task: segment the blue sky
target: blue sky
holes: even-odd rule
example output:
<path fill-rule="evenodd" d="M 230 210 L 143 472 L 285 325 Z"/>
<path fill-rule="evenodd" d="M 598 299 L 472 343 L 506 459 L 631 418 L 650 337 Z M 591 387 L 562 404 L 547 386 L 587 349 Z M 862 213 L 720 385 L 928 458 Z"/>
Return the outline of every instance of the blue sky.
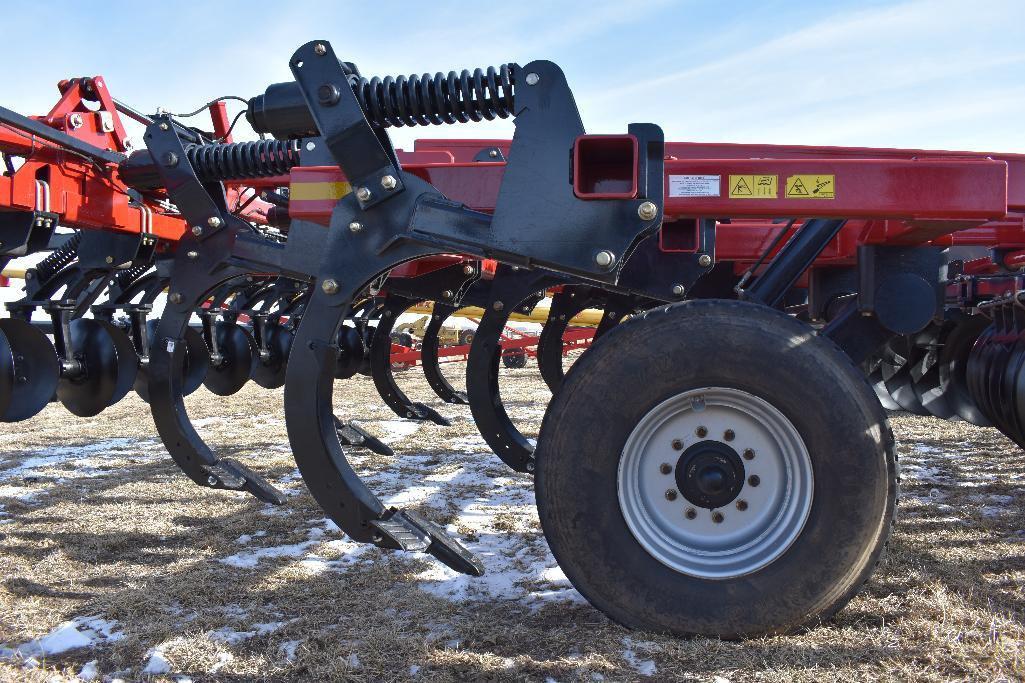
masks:
<path fill-rule="evenodd" d="M 996 0 L 879 2 L 773 1 L 691 2 L 600 0 L 582 3 L 372 3 L 360 2 L 132 3 L 3 2 L 1 104 L 25 113 L 44 113 L 56 98 L 55 82 L 69 76 L 103 74 L 115 96 L 145 110 L 188 111 L 223 93 L 252 97 L 272 82 L 290 79 L 286 61 L 298 45 L 314 38 L 329 39 L 342 57 L 357 63 L 364 74 L 381 76 L 441 71 L 536 59 L 552 59 L 565 70 L 589 132 L 622 132 L 631 120 L 660 123 L 671 140 L 922 147 L 1025 152 L 1025 46 L 1018 35 L 1025 22 L 1025 2 Z M 404 129 L 392 135 L 398 146 L 409 146 L 415 137 L 499 137 L 513 134 L 508 123 Z"/>

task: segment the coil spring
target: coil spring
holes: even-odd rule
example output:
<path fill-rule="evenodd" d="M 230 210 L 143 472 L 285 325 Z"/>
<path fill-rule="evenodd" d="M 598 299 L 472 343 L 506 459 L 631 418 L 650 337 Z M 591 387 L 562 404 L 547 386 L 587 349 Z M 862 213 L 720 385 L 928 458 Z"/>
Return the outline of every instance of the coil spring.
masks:
<path fill-rule="evenodd" d="M 149 271 L 152 265 L 149 263 L 143 263 L 122 271 L 118 271 L 114 276 L 117 285 L 121 290 L 125 289 Z"/>
<path fill-rule="evenodd" d="M 513 72 L 510 64 L 471 71 L 429 74 L 368 79 L 364 78 L 354 79 L 351 85 L 362 108 L 370 121 L 381 126 L 404 126 L 453 124 L 507 118 L 514 113 Z"/>
<path fill-rule="evenodd" d="M 200 181 L 204 182 L 265 177 L 287 174 L 289 170 L 300 163 L 298 141 L 278 140 L 258 140 L 253 141 L 223 144 L 191 145 L 186 148 L 186 153 Z"/>
<path fill-rule="evenodd" d="M 35 266 L 36 278 L 38 283 L 45 283 L 77 257 L 77 250 L 82 238 L 82 231 L 76 231 L 61 248 L 55 250 Z"/>

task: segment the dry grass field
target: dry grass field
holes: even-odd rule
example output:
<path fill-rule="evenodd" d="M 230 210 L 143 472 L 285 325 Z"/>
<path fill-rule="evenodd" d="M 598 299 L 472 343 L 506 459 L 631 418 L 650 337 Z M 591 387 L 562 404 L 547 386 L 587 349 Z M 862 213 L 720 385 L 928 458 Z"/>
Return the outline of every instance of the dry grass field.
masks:
<path fill-rule="evenodd" d="M 133 395 L 94 419 L 78 419 L 55 405 L 28 422 L 4 426 L 0 434 L 0 679 L 14 681 L 112 680 L 209 681 L 290 680 L 511 680 L 566 681 L 673 680 L 716 681 L 1013 680 L 1025 677 L 1025 520 L 1020 503 L 1025 487 L 1025 456 L 994 430 L 904 415 L 893 416 L 903 471 L 898 521 L 886 558 L 859 596 L 833 620 L 803 634 L 738 642 L 658 637 L 617 627 L 583 601 L 557 568 L 539 530 L 529 478 L 508 471 L 476 435 L 467 407 L 439 405 L 416 370 L 401 379 L 415 399 L 427 401 L 453 420 L 449 428 L 398 419 L 383 406 L 366 377 L 339 384 L 335 403 L 342 418 L 356 418 L 396 449 L 393 459 L 358 451 L 352 457 L 385 502 L 412 507 L 457 531 L 486 562 L 489 573 L 478 580 L 455 574 L 429 557 L 389 553 L 351 543 L 325 517 L 306 492 L 290 457 L 281 414 L 282 393 L 250 385 L 226 400 L 201 390 L 189 398 L 190 413 L 207 442 L 251 465 L 289 494 L 287 505 L 274 509 L 245 494 L 202 490 L 179 473 L 158 441 L 146 406 Z M 547 396 L 533 366 L 505 371 L 509 410 L 528 434 L 536 435 Z"/>

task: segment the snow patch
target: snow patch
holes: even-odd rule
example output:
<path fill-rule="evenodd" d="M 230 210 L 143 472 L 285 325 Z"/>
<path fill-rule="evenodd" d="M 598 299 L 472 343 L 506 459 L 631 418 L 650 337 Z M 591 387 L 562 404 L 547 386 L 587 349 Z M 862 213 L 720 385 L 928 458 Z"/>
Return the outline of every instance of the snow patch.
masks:
<path fill-rule="evenodd" d="M 23 644 L 13 649 L 0 649 L 0 657 L 9 658 L 18 655 L 26 659 L 63 653 L 71 650 L 96 647 L 106 642 L 114 642 L 122 639 L 125 635 L 117 630 L 118 622 L 95 617 L 79 617 L 62 623 L 46 635 Z"/>

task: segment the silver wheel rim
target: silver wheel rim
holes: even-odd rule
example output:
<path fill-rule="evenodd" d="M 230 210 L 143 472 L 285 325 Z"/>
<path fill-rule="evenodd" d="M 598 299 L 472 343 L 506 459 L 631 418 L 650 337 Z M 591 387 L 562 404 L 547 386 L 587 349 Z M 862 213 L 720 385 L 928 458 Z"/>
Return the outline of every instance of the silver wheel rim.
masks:
<path fill-rule="evenodd" d="M 810 456 L 799 433 L 787 417 L 765 400 L 739 389 L 716 387 L 690 390 L 666 400 L 647 413 L 634 428 L 623 449 L 618 470 L 618 497 L 623 516 L 634 537 L 656 560 L 683 574 L 710 579 L 727 579 L 753 573 L 781 557 L 800 534 L 810 511 L 814 494 L 814 482 Z M 684 455 L 705 448 L 712 441 L 732 448 L 743 464 L 743 484 L 735 498 L 725 505 L 709 509 L 693 503 L 679 489 L 676 476 Z M 693 496 L 694 486 L 688 483 L 687 492 Z"/>

